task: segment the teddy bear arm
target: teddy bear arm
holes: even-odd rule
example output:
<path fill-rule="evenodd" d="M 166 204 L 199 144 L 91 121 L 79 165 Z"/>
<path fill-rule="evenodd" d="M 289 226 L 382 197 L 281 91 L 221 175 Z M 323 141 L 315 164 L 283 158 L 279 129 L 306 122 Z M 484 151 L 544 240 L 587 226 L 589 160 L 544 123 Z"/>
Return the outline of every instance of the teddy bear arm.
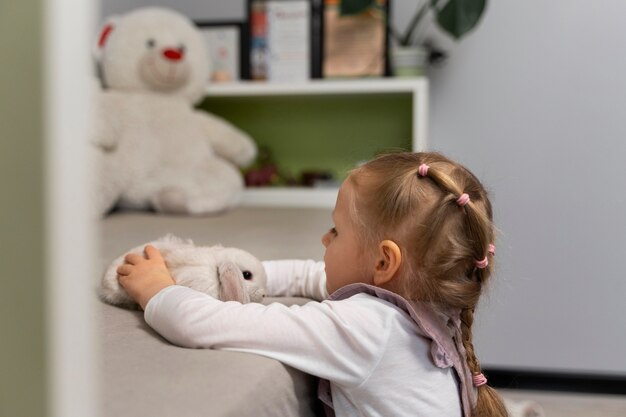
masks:
<path fill-rule="evenodd" d="M 209 140 L 215 152 L 221 157 L 230 161 L 239 166 L 243 167 L 248 165 L 255 159 L 257 152 L 257 148 L 255 143 L 250 136 L 220 117 L 200 111 L 195 111 L 194 114 L 196 121 Z"/>
<path fill-rule="evenodd" d="M 128 101 L 121 98 L 115 95 L 104 92 L 98 92 L 95 108 L 95 116 L 93 119 L 91 137 L 92 143 L 105 151 L 111 151 L 116 149 L 120 140 L 124 115 L 127 114 Z"/>

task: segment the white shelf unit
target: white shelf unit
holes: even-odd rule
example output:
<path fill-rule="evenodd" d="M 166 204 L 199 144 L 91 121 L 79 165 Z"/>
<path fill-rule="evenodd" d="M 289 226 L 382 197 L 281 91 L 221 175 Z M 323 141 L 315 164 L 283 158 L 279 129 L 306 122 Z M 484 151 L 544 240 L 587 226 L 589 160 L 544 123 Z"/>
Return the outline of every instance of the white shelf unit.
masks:
<path fill-rule="evenodd" d="M 291 84 L 252 82 L 241 82 L 229 84 L 211 85 L 207 90 L 207 96 L 218 97 L 247 97 L 280 96 L 325 95 L 340 95 L 406 93 L 412 95 L 412 149 L 416 151 L 425 150 L 427 146 L 428 118 L 428 80 L 424 77 L 408 78 L 369 79 L 349 80 L 313 80 L 303 83 Z M 269 187 L 267 188 L 250 188 L 245 190 L 242 201 L 243 206 L 333 208 L 338 189 L 319 188 L 291 187 L 280 188 Z"/>

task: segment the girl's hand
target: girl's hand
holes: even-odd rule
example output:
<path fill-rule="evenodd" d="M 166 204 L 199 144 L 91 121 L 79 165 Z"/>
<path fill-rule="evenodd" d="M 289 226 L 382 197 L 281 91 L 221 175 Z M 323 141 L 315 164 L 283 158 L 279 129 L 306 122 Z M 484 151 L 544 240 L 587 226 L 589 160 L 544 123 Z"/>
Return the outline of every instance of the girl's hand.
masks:
<path fill-rule="evenodd" d="M 160 291 L 169 286 L 176 285 L 158 249 L 151 245 L 147 245 L 144 250 L 145 258 L 137 254 L 128 254 L 125 258 L 125 264 L 121 265 L 117 270 L 119 283 L 134 300 L 144 309 L 150 299 Z"/>

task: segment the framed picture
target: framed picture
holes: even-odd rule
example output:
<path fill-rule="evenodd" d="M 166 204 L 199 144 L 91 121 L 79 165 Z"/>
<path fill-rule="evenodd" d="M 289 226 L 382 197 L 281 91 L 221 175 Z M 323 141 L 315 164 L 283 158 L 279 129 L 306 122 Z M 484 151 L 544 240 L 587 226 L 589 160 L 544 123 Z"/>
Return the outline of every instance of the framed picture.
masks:
<path fill-rule="evenodd" d="M 317 54 L 320 49 L 316 43 L 319 39 L 320 32 L 318 22 L 315 17 L 319 15 L 322 0 L 248 0 L 249 44 L 249 53 L 250 77 L 254 80 L 263 80 L 271 82 L 295 82 L 304 81 L 317 76 Z"/>
<path fill-rule="evenodd" d="M 215 22 L 201 21 L 196 23 L 205 38 L 211 63 L 211 69 L 210 80 L 215 83 L 234 82 L 249 78 L 248 67 L 249 69 L 247 47 L 248 47 L 247 36 L 247 31 L 243 22 Z"/>
<path fill-rule="evenodd" d="M 389 55 L 388 50 L 389 40 L 388 21 L 390 14 L 390 0 L 377 0 L 374 6 L 359 14 L 342 16 L 340 12 L 340 0 L 323 0 L 322 45 L 322 57 L 321 74 L 323 78 L 360 77 L 378 77 L 390 75 Z"/>

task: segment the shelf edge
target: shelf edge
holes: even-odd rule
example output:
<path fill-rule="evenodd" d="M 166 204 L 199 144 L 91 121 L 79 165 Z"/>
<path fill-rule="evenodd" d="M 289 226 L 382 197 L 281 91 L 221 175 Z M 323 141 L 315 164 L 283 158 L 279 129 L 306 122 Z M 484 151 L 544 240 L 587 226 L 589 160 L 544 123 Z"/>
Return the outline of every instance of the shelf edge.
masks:
<path fill-rule="evenodd" d="M 427 88 L 428 80 L 424 77 L 415 77 L 417 78 L 403 79 L 349 80 L 314 80 L 303 83 L 291 84 L 252 82 L 243 82 L 219 85 L 211 85 L 206 88 L 206 95 L 210 97 L 260 96 L 293 95 L 355 94 L 382 93 L 410 93 Z"/>
<path fill-rule="evenodd" d="M 335 205 L 338 189 L 336 188 L 272 188 L 246 188 L 243 193 L 241 203 L 242 206 L 251 207 L 287 207 L 310 208 L 323 208 L 332 209 Z"/>

